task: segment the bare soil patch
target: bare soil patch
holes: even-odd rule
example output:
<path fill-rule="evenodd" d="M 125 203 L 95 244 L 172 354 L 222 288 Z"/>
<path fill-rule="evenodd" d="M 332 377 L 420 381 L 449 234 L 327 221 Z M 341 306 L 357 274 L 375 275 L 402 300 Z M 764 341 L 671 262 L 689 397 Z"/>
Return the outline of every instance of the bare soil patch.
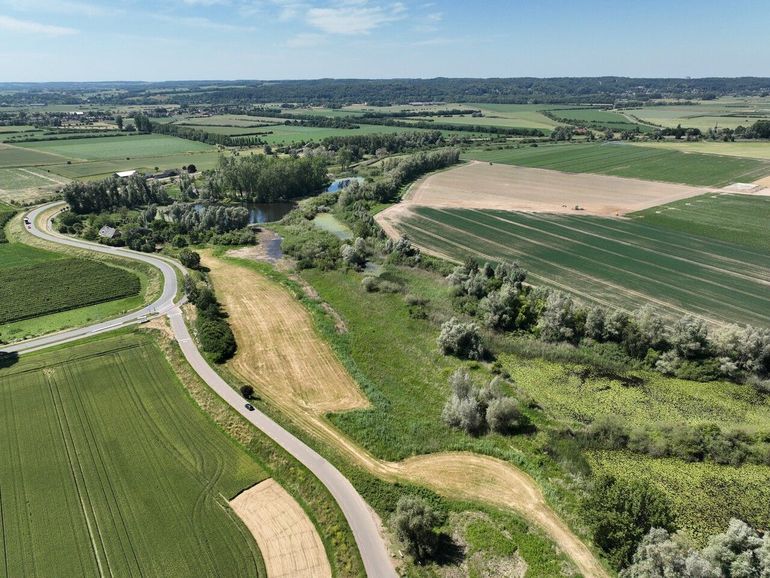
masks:
<path fill-rule="evenodd" d="M 228 365 L 236 374 L 253 385 L 259 394 L 284 412 L 308 433 L 337 449 L 354 463 L 381 478 L 391 482 L 406 481 L 422 484 L 445 496 L 482 502 L 513 510 L 544 531 L 572 560 L 583 576 L 606 577 L 606 572 L 590 550 L 562 521 L 548 505 L 537 483 L 529 476 L 510 463 L 477 454 L 456 452 L 417 456 L 401 462 L 390 462 L 378 459 L 334 427 L 323 415 L 327 413 L 367 407 L 369 402 L 329 347 L 316 333 L 309 313 L 286 289 L 254 271 L 205 255 L 203 263 L 211 269 L 211 277 L 220 300 L 230 315 L 229 319 L 238 342 L 238 352 Z"/>
<path fill-rule="evenodd" d="M 323 544 L 315 527 L 303 509 L 278 483 L 271 479 L 268 479 L 243 492 L 231 501 L 230 505 L 254 536 L 264 559 L 268 575 L 272 578 L 331 578 L 332 572 Z"/>
<path fill-rule="evenodd" d="M 389 212 L 397 213 L 401 205 L 466 208 L 481 208 L 517 211 L 574 213 L 610 216 L 617 216 L 705 193 L 710 189 L 667 183 L 600 175 L 567 173 L 551 170 L 478 162 L 472 162 L 450 170 L 435 173 L 415 184 L 404 202 L 378 215 L 380 224 L 383 218 L 387 223 Z M 581 211 L 574 210 L 577 205 Z"/>

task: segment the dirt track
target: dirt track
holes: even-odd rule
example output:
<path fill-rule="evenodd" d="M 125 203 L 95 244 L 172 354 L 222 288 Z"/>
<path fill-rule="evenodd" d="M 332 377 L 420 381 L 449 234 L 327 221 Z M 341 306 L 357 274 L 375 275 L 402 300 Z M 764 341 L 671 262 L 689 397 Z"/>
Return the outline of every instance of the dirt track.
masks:
<path fill-rule="evenodd" d="M 331 578 L 332 574 L 323 544 L 314 525 L 300 505 L 274 480 L 268 479 L 245 491 L 231 501 L 230 505 L 254 536 L 264 559 L 268 576 L 272 578 Z"/>
<path fill-rule="evenodd" d="M 479 501 L 512 509 L 539 527 L 570 557 L 583 575 L 589 577 L 606 577 L 607 573 L 584 543 L 574 535 L 549 506 L 536 482 L 526 474 L 509 463 L 485 456 L 468 453 L 446 453 L 417 456 L 401 462 L 387 462 L 376 458 L 330 424 L 324 417 L 324 413 L 366 407 L 368 402 L 329 347 L 315 332 L 311 318 L 302 305 L 284 288 L 252 270 L 206 255 L 204 261 L 209 268 L 218 297 L 230 315 L 230 321 L 239 346 L 238 353 L 229 366 L 243 378 L 253 384 L 258 393 L 277 406 L 306 431 L 341 451 L 347 458 L 377 476 L 392 482 L 402 480 L 422 484 L 445 496 Z"/>
<path fill-rule="evenodd" d="M 411 207 L 418 206 L 489 209 L 516 211 L 585 214 L 605 216 L 617 216 L 705 193 L 710 189 L 667 183 L 600 175 L 566 173 L 557 171 L 474 161 L 453 169 L 434 173 L 414 183 L 404 201 L 378 214 L 376 219 L 390 237 L 399 236 L 394 225 L 406 215 Z M 581 211 L 574 210 L 577 205 Z"/>

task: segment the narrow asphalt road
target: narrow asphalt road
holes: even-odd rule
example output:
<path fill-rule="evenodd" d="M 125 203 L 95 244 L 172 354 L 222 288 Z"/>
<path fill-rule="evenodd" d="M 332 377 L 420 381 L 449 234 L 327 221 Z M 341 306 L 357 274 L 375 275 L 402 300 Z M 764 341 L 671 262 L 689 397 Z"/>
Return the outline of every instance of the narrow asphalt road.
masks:
<path fill-rule="evenodd" d="M 191 336 L 179 308 L 174 302 L 177 289 L 177 271 L 185 271 L 181 266 L 163 258 L 126 249 L 109 247 L 52 233 L 48 221 L 45 230 L 38 229 L 36 222 L 41 213 L 58 204 L 54 203 L 34 209 L 27 216 L 31 223 L 30 232 L 41 239 L 60 244 L 145 262 L 160 269 L 164 278 L 163 293 L 156 301 L 142 309 L 113 320 L 51 335 L 4 347 L 2 351 L 25 353 L 64 343 L 138 322 L 155 313 L 168 315 L 173 332 L 187 361 L 206 383 L 223 399 L 244 417 L 305 466 L 323 483 L 336 500 L 351 528 L 368 576 L 374 578 L 393 578 L 397 576 L 377 524 L 366 503 L 351 484 L 331 463 L 259 410 L 247 411 L 243 398 L 236 392 L 214 371 L 201 354 Z"/>

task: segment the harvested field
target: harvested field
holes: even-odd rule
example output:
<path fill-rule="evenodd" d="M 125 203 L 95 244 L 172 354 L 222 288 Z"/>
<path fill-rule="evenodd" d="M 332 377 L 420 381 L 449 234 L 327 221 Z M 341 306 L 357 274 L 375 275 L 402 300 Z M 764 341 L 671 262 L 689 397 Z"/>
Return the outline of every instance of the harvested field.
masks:
<path fill-rule="evenodd" d="M 354 463 L 375 475 L 390 482 L 407 481 L 422 484 L 447 497 L 472 500 L 513 509 L 542 530 L 569 556 L 584 576 L 601 577 L 608 575 L 585 544 L 569 530 L 545 501 L 536 482 L 510 463 L 475 454 L 446 452 L 414 457 L 402 462 L 391 462 L 379 459 L 341 432 L 324 417 L 325 413 L 351 410 L 368 406 L 368 401 L 330 348 L 316 333 L 309 313 L 287 290 L 251 268 L 205 254 L 203 263 L 209 268 L 218 297 L 230 315 L 230 322 L 239 345 L 238 353 L 229 363 L 230 368 L 255 387 L 259 395 L 266 398 L 311 435 L 335 448 Z"/>
<path fill-rule="evenodd" d="M 494 209 L 543 212 L 576 213 L 575 206 L 581 207 L 580 214 L 615 215 L 635 211 L 705 193 L 705 189 L 690 186 L 600 175 L 566 173 L 552 170 L 476 162 L 472 162 L 457 168 L 432 174 L 412 187 L 407 204 L 421 206 Z"/>
<path fill-rule="evenodd" d="M 268 479 L 245 491 L 230 501 L 230 505 L 254 536 L 262 554 L 269 578 L 331 578 L 332 572 L 322 541 L 314 525 L 300 505 L 274 480 Z"/>
<path fill-rule="evenodd" d="M 228 313 L 239 345 L 238 351 L 230 363 L 236 372 L 272 398 L 280 398 L 318 414 L 368 407 L 368 401 L 339 362 L 330 347 L 315 333 L 310 315 L 294 298 L 289 291 L 257 273 L 218 259 L 206 258 L 205 263 L 210 269 L 210 275 Z"/>

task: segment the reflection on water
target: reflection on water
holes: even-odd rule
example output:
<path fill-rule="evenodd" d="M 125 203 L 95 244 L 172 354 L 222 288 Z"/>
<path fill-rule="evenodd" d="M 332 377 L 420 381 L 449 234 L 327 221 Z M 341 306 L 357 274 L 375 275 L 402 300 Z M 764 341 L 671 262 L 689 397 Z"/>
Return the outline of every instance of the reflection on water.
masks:
<path fill-rule="evenodd" d="M 243 205 L 249 210 L 249 224 L 257 224 L 279 221 L 295 207 L 294 203 L 284 202 L 277 202 L 273 203 L 247 203 Z"/>

